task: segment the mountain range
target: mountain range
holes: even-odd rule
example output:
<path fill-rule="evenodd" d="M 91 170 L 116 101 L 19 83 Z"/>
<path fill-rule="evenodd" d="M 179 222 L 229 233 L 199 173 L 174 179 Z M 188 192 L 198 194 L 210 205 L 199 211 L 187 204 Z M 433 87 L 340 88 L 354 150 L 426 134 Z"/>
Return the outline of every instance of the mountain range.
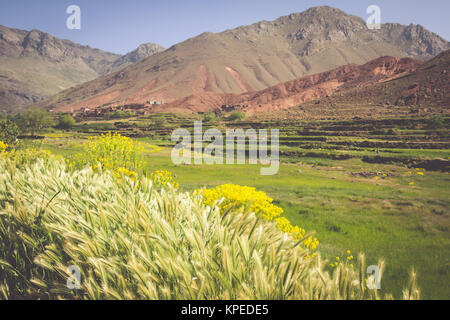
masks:
<path fill-rule="evenodd" d="M 91 60 L 99 77 L 58 93 L 49 99 L 33 104 L 41 107 L 62 111 L 74 111 L 84 108 L 138 104 L 149 107 L 152 103 L 164 104 L 155 109 L 171 107 L 181 110 L 190 108 L 188 104 L 196 99 L 215 100 L 215 104 L 206 107 L 198 105 L 195 110 L 202 110 L 216 106 L 218 97 L 224 96 L 228 99 L 242 99 L 230 96 L 251 96 L 270 92 L 274 86 L 283 92 L 282 87 L 288 85 L 303 87 L 308 83 L 321 86 L 323 92 L 332 93 L 331 87 L 337 88 L 345 85 L 345 76 L 355 82 L 361 74 L 360 66 L 384 56 L 390 56 L 390 59 L 408 57 L 415 60 L 388 60 L 394 65 L 410 64 L 408 72 L 415 70 L 421 62 L 428 60 L 450 48 L 449 42 L 419 25 L 403 25 L 392 23 L 383 24 L 379 30 L 368 30 L 365 20 L 331 7 L 323 6 L 281 17 L 273 21 L 262 21 L 249 26 L 244 26 L 218 33 L 205 33 L 175 45 L 165 51 L 142 48 L 123 57 L 111 56 L 100 51 Z M 282 101 L 272 97 L 273 104 L 282 104 L 289 100 Z M 291 101 L 302 101 L 297 92 Z M 152 52 L 147 58 L 140 52 Z M 242 101 L 242 103 L 251 105 L 255 102 Z M 329 78 L 320 84 L 321 77 Z M 267 103 L 257 103 L 258 108 Z M 321 97 L 316 92 L 311 96 Z M 122 65 L 121 59 L 127 60 Z"/>
<path fill-rule="evenodd" d="M 49 34 L 38 30 L 27 31 L 0 26 L 0 110 L 10 110 L 22 105 L 31 104 L 53 95 L 63 90 L 121 69 L 164 49 L 160 46 L 150 43 L 142 45 L 135 50 L 123 56 L 80 45 L 70 41 L 56 38 Z"/>
<path fill-rule="evenodd" d="M 210 110 L 215 110 L 231 108 L 239 106 L 244 111 L 275 111 L 298 105 L 304 102 L 319 99 L 332 94 L 340 90 L 346 91 L 353 88 L 364 88 L 387 81 L 414 71 L 421 65 L 421 61 L 409 58 L 381 57 L 362 65 L 350 64 L 328 71 L 281 83 L 260 91 L 236 94 L 203 93 L 176 100 L 171 103 L 152 108 L 163 111 L 182 109 L 197 112 L 204 112 Z"/>
<path fill-rule="evenodd" d="M 387 113 L 392 113 L 393 107 L 398 115 L 418 111 L 425 106 L 427 111 L 432 107 L 437 107 L 437 112 L 441 113 L 450 111 L 450 102 L 448 74 L 450 67 L 450 50 L 447 50 L 426 62 L 412 58 L 380 57 L 362 65 L 350 64 L 328 71 L 304 77 L 275 85 L 260 91 L 255 91 L 239 94 L 229 94 L 209 92 L 200 93 L 176 100 L 169 103 L 148 106 L 141 104 L 135 104 L 120 106 L 105 105 L 95 108 L 81 108 L 83 117 L 95 117 L 115 110 L 130 111 L 138 111 L 142 113 L 181 112 L 204 113 L 209 111 L 220 112 L 243 111 L 249 114 L 259 114 L 264 113 L 273 115 L 282 112 L 291 113 L 298 105 L 301 116 L 315 117 L 323 115 L 325 111 L 333 117 L 338 116 L 342 118 L 354 117 L 361 113 L 363 105 L 368 116 L 376 114 L 381 116 Z M 71 111 L 63 107 L 57 111 Z"/>

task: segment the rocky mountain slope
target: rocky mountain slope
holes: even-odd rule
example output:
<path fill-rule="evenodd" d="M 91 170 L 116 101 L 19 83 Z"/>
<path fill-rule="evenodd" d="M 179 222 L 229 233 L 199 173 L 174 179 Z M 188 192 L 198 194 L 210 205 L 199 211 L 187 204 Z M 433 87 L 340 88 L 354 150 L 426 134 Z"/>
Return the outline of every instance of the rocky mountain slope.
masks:
<path fill-rule="evenodd" d="M 117 110 L 137 112 L 141 114 L 168 112 L 219 112 L 242 111 L 262 119 L 268 114 L 270 118 L 277 117 L 281 118 L 322 119 L 331 120 L 335 119 L 368 118 L 381 118 L 389 115 L 406 116 L 417 113 L 424 115 L 443 114 L 450 114 L 450 102 L 448 74 L 450 66 L 450 49 L 426 62 L 410 58 L 381 57 L 362 65 L 350 64 L 329 71 L 308 76 L 276 85 L 260 91 L 237 94 L 228 94 L 208 92 L 189 96 L 165 104 L 148 106 L 137 104 L 121 106 L 106 105 L 92 109 L 86 108 L 82 109 L 82 117 L 96 117 Z M 59 111 L 67 111 L 63 108 Z"/>
<path fill-rule="evenodd" d="M 37 30 L 27 31 L 0 26 L 0 111 L 10 111 L 20 106 L 31 104 L 74 86 L 94 79 L 113 71 L 116 71 L 130 64 L 147 57 L 156 52 L 163 49 L 159 46 L 152 44 L 143 45 L 134 51 L 124 56 L 110 53 L 77 44 L 73 42 L 56 38 L 49 34 Z"/>
<path fill-rule="evenodd" d="M 305 101 L 290 108 L 285 107 L 273 113 L 274 108 L 266 108 L 266 112 L 262 112 L 256 108 L 249 108 L 247 112 L 252 113 L 254 118 L 263 121 L 267 119 L 291 119 L 316 120 L 357 119 L 377 119 L 421 116 L 426 117 L 437 115 L 449 117 L 450 113 L 450 84 L 448 74 L 450 70 L 450 49 L 418 66 L 410 65 L 412 69 L 385 79 L 380 78 L 373 82 L 359 81 L 348 81 L 331 94 Z M 378 59 L 366 65 L 372 69 Z M 364 72 L 370 77 L 374 73 Z"/>
<path fill-rule="evenodd" d="M 340 66 L 351 64 L 363 64 L 380 56 L 411 57 L 422 60 L 428 59 L 441 52 L 450 48 L 449 42 L 430 32 L 419 25 L 383 24 L 380 30 L 369 30 L 364 20 L 330 7 L 315 7 L 304 12 L 282 17 L 274 21 L 264 21 L 215 34 L 205 33 L 176 45 L 163 52 L 159 53 L 116 72 L 66 91 L 44 103 L 43 107 L 75 110 L 85 107 L 94 108 L 101 105 L 145 104 L 149 101 L 172 102 L 178 99 L 204 93 L 241 93 L 259 91 L 277 84 L 333 69 Z"/>
<path fill-rule="evenodd" d="M 450 64 L 450 49 L 424 63 L 410 58 L 381 57 L 360 66 L 352 64 L 329 71 L 282 83 L 258 92 L 245 93 L 240 95 L 207 93 L 192 96 L 177 100 L 169 104 L 156 107 L 153 111 L 188 110 L 195 112 L 237 107 L 247 112 L 270 112 L 287 109 L 293 106 L 297 106 L 305 102 L 312 102 L 320 104 L 321 100 L 326 104 L 335 106 L 344 104 L 382 106 L 438 107 L 442 109 L 450 109 L 450 84 L 449 80 Z M 414 108 L 410 110 L 420 110 Z"/>
<path fill-rule="evenodd" d="M 450 50 L 448 50 L 423 64 L 413 72 L 409 72 L 403 76 L 384 82 L 362 88 L 351 88 L 345 87 L 342 94 L 331 96 L 329 100 L 335 104 L 350 103 L 362 103 L 366 102 L 376 105 L 415 106 L 429 107 L 430 106 L 437 106 L 443 109 L 450 109 L 450 84 L 449 80 L 450 64 Z"/>
<path fill-rule="evenodd" d="M 207 93 L 189 96 L 161 106 L 153 107 L 153 111 L 186 110 L 197 112 L 203 112 L 211 110 L 230 110 L 237 109 L 249 112 L 271 112 L 288 108 L 305 102 L 322 98 L 340 91 L 365 88 L 406 74 L 415 71 L 423 62 L 409 58 L 381 57 L 362 65 L 351 64 L 328 71 L 308 76 L 276 85 L 260 91 L 240 94 L 229 94 Z"/>
<path fill-rule="evenodd" d="M 157 44 L 151 43 L 147 43 L 141 45 L 136 49 L 122 56 L 112 63 L 110 67 L 108 67 L 105 73 L 110 73 L 125 68 L 125 67 L 142 60 L 157 53 L 161 52 L 165 50 L 165 48 Z"/>

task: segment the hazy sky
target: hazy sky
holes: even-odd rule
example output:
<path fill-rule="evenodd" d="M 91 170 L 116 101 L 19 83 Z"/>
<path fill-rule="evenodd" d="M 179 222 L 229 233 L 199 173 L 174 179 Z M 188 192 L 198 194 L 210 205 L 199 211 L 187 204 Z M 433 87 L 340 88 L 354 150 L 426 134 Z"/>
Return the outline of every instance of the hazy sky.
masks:
<path fill-rule="evenodd" d="M 28 30 L 39 29 L 60 38 L 69 39 L 78 43 L 108 51 L 122 54 L 134 49 L 141 43 L 154 42 L 167 47 L 206 31 L 217 32 L 264 20 L 273 20 L 288 13 L 300 12 L 314 6 L 327 5 L 339 8 L 348 13 L 367 18 L 366 10 L 369 5 L 375 4 L 381 7 L 382 22 L 397 22 L 403 24 L 417 23 L 449 40 L 450 36 L 450 0 L 337 0 L 333 1 L 283 0 L 127 0 L 0 0 L 0 25 Z M 65 22 L 69 16 L 66 12 L 67 7 L 74 4 L 81 8 L 81 30 L 68 30 Z"/>

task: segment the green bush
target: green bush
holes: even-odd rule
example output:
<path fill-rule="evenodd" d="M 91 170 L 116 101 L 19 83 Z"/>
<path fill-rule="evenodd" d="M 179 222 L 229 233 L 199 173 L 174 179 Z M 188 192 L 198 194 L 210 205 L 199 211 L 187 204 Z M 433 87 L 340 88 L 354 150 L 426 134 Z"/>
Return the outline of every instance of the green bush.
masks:
<path fill-rule="evenodd" d="M 62 129 L 71 129 L 75 124 L 75 120 L 72 116 L 68 115 L 63 115 L 59 117 L 58 121 L 57 128 Z"/>
<path fill-rule="evenodd" d="M 203 121 L 209 123 L 215 123 L 219 121 L 219 118 L 214 114 L 216 113 L 210 112 L 209 112 L 205 114 L 203 118 Z"/>
<path fill-rule="evenodd" d="M 29 133 L 33 135 L 40 132 L 44 129 L 54 126 L 53 116 L 48 112 L 42 109 L 38 108 L 31 108 L 26 111 L 20 114 L 16 118 L 16 122 L 23 133 Z"/>
<path fill-rule="evenodd" d="M 232 111 L 228 118 L 229 121 L 243 120 L 245 117 L 245 113 L 238 111 Z"/>
<path fill-rule="evenodd" d="M 54 299 L 59 298 L 82 299 L 378 299 L 377 290 L 367 290 L 364 278 L 365 271 L 364 258 L 360 257 L 358 267 L 353 269 L 342 263 L 331 274 L 323 268 L 327 261 L 322 261 L 319 254 L 309 258 L 308 250 L 300 249 L 298 242 L 278 230 L 275 224 L 251 213 L 231 208 L 223 214 L 218 205 L 204 206 L 201 197 L 168 189 L 157 190 L 147 178 L 131 179 L 125 176 L 118 179 L 112 174 L 99 168 L 95 172 L 91 167 L 76 171 L 67 170 L 64 161 L 39 161 L 25 168 L 17 168 L 7 158 L 0 161 L 0 222 L 0 295 L 7 299 Z M 81 290 L 70 290 L 66 285 L 71 273 L 68 266 L 77 266 L 81 272 Z M 410 288 L 405 291 L 405 298 L 418 298 L 413 278 Z"/>
<path fill-rule="evenodd" d="M 15 145 L 18 141 L 19 131 L 19 127 L 13 122 L 9 120 L 5 119 L 4 120 L 0 120 L 0 141 L 2 141 L 10 146 L 10 147 Z"/>
<path fill-rule="evenodd" d="M 126 112 L 122 110 L 117 110 L 115 111 L 109 112 L 105 114 L 105 118 L 108 119 L 122 119 L 132 117 L 136 115 L 136 114 L 130 111 L 131 112 Z"/>

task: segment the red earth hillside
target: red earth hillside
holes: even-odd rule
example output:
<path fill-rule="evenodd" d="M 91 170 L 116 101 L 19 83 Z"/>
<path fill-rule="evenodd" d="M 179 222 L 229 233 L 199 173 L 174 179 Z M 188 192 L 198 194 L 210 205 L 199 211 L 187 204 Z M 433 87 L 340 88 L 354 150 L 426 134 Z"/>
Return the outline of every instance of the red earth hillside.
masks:
<path fill-rule="evenodd" d="M 251 112 L 281 110 L 309 101 L 331 95 L 341 89 L 362 88 L 399 77 L 415 70 L 422 64 L 422 62 L 409 58 L 381 57 L 360 66 L 352 64 L 337 68 L 329 71 L 282 83 L 260 91 L 241 94 L 226 94 L 206 93 L 194 95 L 166 104 L 153 108 L 153 112 L 188 110 L 194 112 L 204 112 L 210 110 L 231 109 L 236 108 Z"/>

